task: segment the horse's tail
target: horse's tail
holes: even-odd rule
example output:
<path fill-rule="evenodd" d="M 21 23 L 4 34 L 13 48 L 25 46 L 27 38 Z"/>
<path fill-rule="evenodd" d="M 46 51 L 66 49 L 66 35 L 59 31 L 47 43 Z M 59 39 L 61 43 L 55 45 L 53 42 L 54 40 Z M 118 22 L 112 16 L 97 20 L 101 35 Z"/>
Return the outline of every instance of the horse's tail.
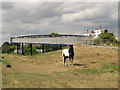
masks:
<path fill-rule="evenodd" d="M 64 56 L 64 52 L 62 50 L 62 58 Z"/>

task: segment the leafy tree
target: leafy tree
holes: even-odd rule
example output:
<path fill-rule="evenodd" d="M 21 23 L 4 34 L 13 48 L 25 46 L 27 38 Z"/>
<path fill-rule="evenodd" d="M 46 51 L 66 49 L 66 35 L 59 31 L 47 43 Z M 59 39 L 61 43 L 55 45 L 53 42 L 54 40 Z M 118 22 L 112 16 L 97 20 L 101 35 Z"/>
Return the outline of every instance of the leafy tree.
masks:
<path fill-rule="evenodd" d="M 2 46 L 2 53 L 9 53 L 14 51 L 15 49 L 15 45 L 13 44 L 8 43 L 10 42 L 4 42 Z"/>
<path fill-rule="evenodd" d="M 112 33 L 101 33 L 99 37 L 101 39 L 109 39 L 109 42 L 115 45 L 116 44 L 118 43 L 117 39 L 115 37 Z"/>
<path fill-rule="evenodd" d="M 117 45 L 118 43 L 118 42 L 113 33 L 101 33 L 97 39 L 96 39 L 94 43 L 97 42 L 99 42 L 101 38 L 102 42 L 103 43 L 109 45 L 113 44 L 111 45 Z"/>
<path fill-rule="evenodd" d="M 53 37 L 56 35 L 60 35 L 57 33 L 53 32 L 49 34 L 52 38 Z"/>

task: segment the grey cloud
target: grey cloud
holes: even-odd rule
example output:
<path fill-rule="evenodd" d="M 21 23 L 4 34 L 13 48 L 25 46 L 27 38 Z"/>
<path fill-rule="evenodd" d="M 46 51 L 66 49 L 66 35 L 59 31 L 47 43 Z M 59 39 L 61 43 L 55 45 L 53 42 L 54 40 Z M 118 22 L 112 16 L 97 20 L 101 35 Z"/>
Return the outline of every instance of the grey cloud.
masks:
<path fill-rule="evenodd" d="M 2 9 L 10 9 L 14 8 L 14 4 L 10 2 L 2 2 Z"/>
<path fill-rule="evenodd" d="M 37 23 L 41 20 L 45 18 L 49 18 L 62 15 L 58 10 L 57 12 L 56 8 L 62 3 L 45 3 L 41 4 L 37 6 L 34 8 L 33 9 L 32 6 L 28 4 L 29 5 L 27 6 L 32 8 L 24 8 L 26 9 L 17 6 L 17 5 L 15 6 L 19 9 L 10 10 L 12 11 L 7 11 L 7 14 L 6 12 L 4 16 L 3 14 L 4 21 L 11 22 L 15 22 L 19 20 L 20 21 L 24 23 L 34 23 L 32 24 Z M 22 3 L 20 3 L 21 5 L 22 7 Z M 26 5 L 26 4 L 27 3 L 23 4 Z"/>
<path fill-rule="evenodd" d="M 3 37 L 3 42 L 7 40 L 12 36 L 18 35 L 33 34 L 47 34 L 52 32 L 65 33 L 70 34 L 81 33 L 85 33 L 86 29 L 92 30 L 93 29 L 99 28 L 99 24 L 102 24 L 102 27 L 106 29 L 112 30 L 116 30 L 114 31 L 117 32 L 117 19 L 113 19 L 114 15 L 117 11 L 116 9 L 117 9 L 116 2 L 115 4 L 109 3 L 72 3 L 56 3 L 53 2 L 49 3 L 8 3 L 4 3 L 3 6 L 4 7 L 3 12 L 3 36 L 6 35 L 6 37 Z M 72 21 L 70 21 L 70 17 L 66 17 L 68 18 L 68 21 L 64 22 L 62 19 L 63 15 L 79 13 L 80 12 L 82 12 L 82 17 L 74 17 Z"/>

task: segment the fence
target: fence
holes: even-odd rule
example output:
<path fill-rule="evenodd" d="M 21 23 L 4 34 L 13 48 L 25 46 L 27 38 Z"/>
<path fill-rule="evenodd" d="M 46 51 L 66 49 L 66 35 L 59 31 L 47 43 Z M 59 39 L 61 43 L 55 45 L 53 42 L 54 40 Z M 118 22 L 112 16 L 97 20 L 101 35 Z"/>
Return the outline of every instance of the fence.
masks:
<path fill-rule="evenodd" d="M 109 39 L 93 39 L 89 40 L 81 40 L 80 42 L 81 44 L 90 45 L 110 45 L 111 44 Z"/>

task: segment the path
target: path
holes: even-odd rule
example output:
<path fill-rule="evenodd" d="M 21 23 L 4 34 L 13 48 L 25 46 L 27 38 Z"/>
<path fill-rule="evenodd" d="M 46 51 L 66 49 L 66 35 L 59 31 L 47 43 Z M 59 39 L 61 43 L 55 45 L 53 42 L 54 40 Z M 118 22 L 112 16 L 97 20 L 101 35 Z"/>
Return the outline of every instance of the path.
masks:
<path fill-rule="evenodd" d="M 120 49 L 120 47 L 115 47 L 103 46 L 97 46 L 89 45 L 92 47 L 104 48 L 109 48 L 116 49 Z"/>

